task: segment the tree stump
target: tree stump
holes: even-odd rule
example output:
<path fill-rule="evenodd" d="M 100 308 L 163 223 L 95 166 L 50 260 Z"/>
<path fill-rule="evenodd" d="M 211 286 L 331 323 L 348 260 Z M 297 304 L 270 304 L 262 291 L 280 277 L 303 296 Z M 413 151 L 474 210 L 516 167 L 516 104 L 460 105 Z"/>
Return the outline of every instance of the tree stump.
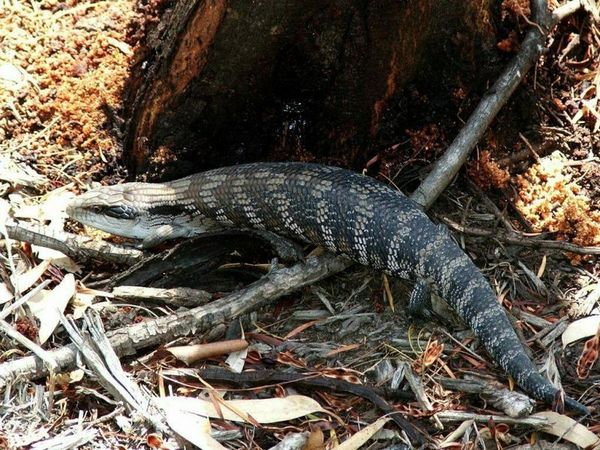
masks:
<path fill-rule="evenodd" d="M 419 94 L 438 96 L 444 104 L 450 104 L 453 90 L 465 80 L 486 79 L 480 57 L 494 54 L 495 39 L 490 0 L 422 0 L 418 2 L 391 0 L 360 1 L 353 0 L 179 0 L 155 28 L 149 32 L 130 81 L 126 111 L 127 121 L 124 157 L 133 176 L 146 173 L 149 180 L 171 178 L 214 167 L 256 160 L 314 160 L 359 169 L 378 151 L 400 139 L 413 119 L 406 97 L 409 86 L 418 86 Z"/>

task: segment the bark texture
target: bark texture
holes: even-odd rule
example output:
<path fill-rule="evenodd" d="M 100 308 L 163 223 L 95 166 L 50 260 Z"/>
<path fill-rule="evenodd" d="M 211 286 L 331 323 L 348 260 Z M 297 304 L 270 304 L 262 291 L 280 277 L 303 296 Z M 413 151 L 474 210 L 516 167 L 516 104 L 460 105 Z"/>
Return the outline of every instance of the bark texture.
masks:
<path fill-rule="evenodd" d="M 434 92 L 445 92 L 460 74 L 476 72 L 476 56 L 494 47 L 489 0 L 424 0 L 417 2 L 390 0 L 361 1 L 355 0 L 179 0 L 148 35 L 144 54 L 138 58 L 139 66 L 130 80 L 125 156 L 133 175 L 148 173 L 150 179 L 171 178 L 213 167 L 256 160 L 311 160 L 358 167 L 367 161 L 373 149 L 384 144 L 391 125 L 401 128 L 406 117 L 394 113 L 408 83 L 419 82 Z"/>

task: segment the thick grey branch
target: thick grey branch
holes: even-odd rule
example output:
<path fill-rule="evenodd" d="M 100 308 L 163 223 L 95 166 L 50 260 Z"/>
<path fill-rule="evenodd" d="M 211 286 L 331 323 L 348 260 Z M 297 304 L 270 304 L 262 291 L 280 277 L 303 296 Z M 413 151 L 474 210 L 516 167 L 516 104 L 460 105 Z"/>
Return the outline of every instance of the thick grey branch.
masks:
<path fill-rule="evenodd" d="M 106 334 L 118 356 L 130 355 L 142 349 L 162 344 L 181 336 L 207 331 L 240 315 L 256 309 L 270 301 L 278 298 L 304 286 L 344 270 L 351 264 L 349 260 L 327 254 L 319 257 L 309 258 L 306 262 L 284 269 L 275 271 L 244 289 L 229 295 L 208 305 L 115 330 Z M 5 363 L 0 365 L 0 388 L 4 387 L 11 380 L 17 377 L 36 378 L 46 375 L 47 371 L 39 358 L 33 356 L 29 356 L 21 359 Z M 60 370 L 67 370 L 74 367 L 76 354 L 74 347 L 71 345 L 49 352 L 57 363 Z"/>

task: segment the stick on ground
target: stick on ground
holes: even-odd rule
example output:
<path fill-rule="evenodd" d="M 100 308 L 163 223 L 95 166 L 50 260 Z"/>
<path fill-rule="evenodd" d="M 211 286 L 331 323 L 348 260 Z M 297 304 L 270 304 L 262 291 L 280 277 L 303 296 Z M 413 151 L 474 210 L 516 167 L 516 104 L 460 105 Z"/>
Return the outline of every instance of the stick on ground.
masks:
<path fill-rule="evenodd" d="M 492 239 L 511 245 L 515 245 L 525 247 L 569 252 L 581 255 L 600 255 L 600 247 L 588 246 L 581 246 L 563 241 L 538 239 L 534 237 L 524 235 L 515 231 L 513 232 L 500 232 L 497 230 L 468 227 L 457 223 L 445 217 L 441 220 L 450 228 L 464 234 Z"/>
<path fill-rule="evenodd" d="M 182 336 L 207 331 L 228 322 L 233 318 L 263 306 L 267 303 L 302 287 L 342 271 L 352 264 L 348 259 L 326 254 L 321 256 L 308 258 L 306 262 L 297 264 L 289 268 L 274 271 L 246 288 L 231 294 L 208 305 L 124 327 L 107 333 L 111 344 L 118 356 L 133 355 L 139 350 L 160 345 Z M 34 356 L 29 356 L 0 365 L 0 389 L 18 376 L 30 379 L 42 377 L 48 373 L 40 359 Z M 59 370 L 68 370 L 74 368 L 76 355 L 75 349 L 72 345 L 48 352 L 56 362 Z"/>
<path fill-rule="evenodd" d="M 90 238 L 69 233 L 63 233 L 59 236 L 54 236 L 53 233 L 43 227 L 35 226 L 28 224 L 27 226 L 10 223 L 5 226 L 10 239 L 26 242 L 58 251 L 67 256 L 75 258 L 80 261 L 99 260 L 121 264 L 131 265 L 143 259 L 148 254 L 140 250 L 130 247 L 121 246 L 109 243 L 105 241 L 96 241 Z"/>
<path fill-rule="evenodd" d="M 571 1 L 554 11 L 550 16 L 547 12 L 547 2 L 543 0 L 531 0 L 531 9 L 535 25 L 528 31 L 519 52 L 484 96 L 459 133 L 444 154 L 435 164 L 432 171 L 411 196 L 412 200 L 428 209 L 452 181 L 495 117 L 511 96 L 544 50 L 546 39 L 551 29 L 560 21 L 580 8 L 582 4 L 580 0 Z"/>

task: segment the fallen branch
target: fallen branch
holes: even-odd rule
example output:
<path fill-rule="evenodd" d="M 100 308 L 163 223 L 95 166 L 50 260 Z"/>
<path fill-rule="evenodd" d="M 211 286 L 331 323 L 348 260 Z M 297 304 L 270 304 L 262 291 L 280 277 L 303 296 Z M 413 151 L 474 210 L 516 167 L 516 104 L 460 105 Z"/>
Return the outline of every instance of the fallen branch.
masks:
<path fill-rule="evenodd" d="M 100 260 L 121 264 L 132 265 L 147 256 L 146 252 L 130 247 L 121 246 L 102 241 L 96 241 L 89 238 L 65 232 L 57 236 L 48 230 L 42 227 L 30 225 L 25 226 L 7 222 L 6 227 L 10 239 L 26 242 L 58 251 L 66 255 L 79 261 Z"/>
<path fill-rule="evenodd" d="M 547 2 L 543 0 L 530 0 L 533 21 L 539 26 L 532 26 L 522 43 L 519 52 L 484 96 L 477 107 L 445 153 L 435 164 L 432 171 L 411 196 L 412 200 L 428 209 L 452 181 L 497 114 L 506 103 L 545 48 L 545 41 L 551 29 L 564 18 L 578 10 L 582 5 L 580 0 L 571 1 L 555 10 L 551 14 L 547 14 Z"/>
<path fill-rule="evenodd" d="M 548 425 L 548 420 L 545 418 L 537 416 L 532 416 L 521 418 L 515 418 L 504 416 L 485 414 L 477 414 L 460 411 L 452 411 L 448 410 L 436 414 L 437 418 L 443 423 L 456 422 L 462 422 L 467 420 L 471 420 L 482 423 L 488 424 L 492 421 L 497 424 L 502 423 L 509 425 L 524 425 L 536 428 L 542 428 Z"/>
<path fill-rule="evenodd" d="M 458 232 L 474 236 L 491 238 L 507 244 L 531 248 L 554 250 L 573 253 L 583 255 L 600 255 L 600 247 L 594 246 L 581 246 L 567 242 L 554 240 L 544 240 L 533 237 L 520 234 L 516 232 L 500 232 L 497 230 L 490 230 L 464 226 L 444 217 L 443 222 L 451 228 Z"/>
<path fill-rule="evenodd" d="M 441 377 L 436 380 L 446 389 L 480 395 L 488 401 L 496 408 L 502 411 L 512 418 L 519 418 L 531 414 L 535 402 L 524 394 L 506 389 L 481 380 L 471 379 L 454 379 Z"/>
<path fill-rule="evenodd" d="M 212 294 L 206 291 L 182 287 L 169 289 L 134 286 L 118 286 L 113 289 L 112 293 L 114 297 L 120 300 L 132 302 L 139 302 L 143 301 L 168 305 L 172 307 L 182 307 L 191 308 L 203 305 L 209 302 L 212 298 Z"/>
<path fill-rule="evenodd" d="M 231 294 L 208 305 L 124 327 L 107 333 L 111 345 L 118 356 L 133 355 L 139 350 L 166 343 L 179 337 L 208 331 L 240 315 L 256 309 L 271 301 L 309 284 L 342 271 L 352 264 L 348 259 L 326 254 L 321 256 L 309 258 L 304 262 L 285 269 L 274 271 L 246 288 Z M 0 389 L 17 377 L 32 379 L 44 376 L 48 373 L 40 359 L 34 356 L 29 356 L 20 359 L 0 364 Z M 49 352 L 58 366 L 58 370 L 68 370 L 74 367 L 76 359 L 76 352 L 74 346 L 70 345 Z"/>

